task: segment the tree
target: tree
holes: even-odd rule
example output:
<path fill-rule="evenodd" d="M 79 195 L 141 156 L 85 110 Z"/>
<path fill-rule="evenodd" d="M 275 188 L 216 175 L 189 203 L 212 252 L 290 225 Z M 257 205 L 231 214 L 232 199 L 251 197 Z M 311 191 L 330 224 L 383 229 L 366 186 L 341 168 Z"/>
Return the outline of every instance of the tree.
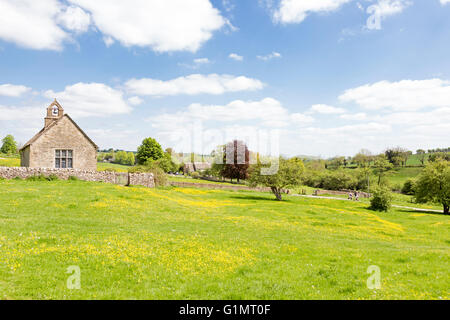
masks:
<path fill-rule="evenodd" d="M 370 151 L 365 149 L 361 149 L 353 158 L 353 162 L 357 164 L 360 167 L 368 167 L 373 157 Z"/>
<path fill-rule="evenodd" d="M 126 163 L 127 164 L 131 166 L 133 166 L 135 163 L 135 157 L 133 152 L 128 152 L 127 156 Z"/>
<path fill-rule="evenodd" d="M 395 147 L 397 148 L 392 148 L 388 149 L 385 151 L 385 155 L 388 161 L 395 166 L 399 166 L 400 165 L 405 166 L 408 158 L 411 154 L 411 152 L 406 149 L 399 147 Z"/>
<path fill-rule="evenodd" d="M 115 155 L 114 162 L 117 163 L 122 164 L 126 164 L 127 160 L 128 157 L 126 152 L 124 151 L 119 151 L 115 153 Z"/>
<path fill-rule="evenodd" d="M 162 158 L 163 156 L 163 151 L 161 145 L 154 139 L 149 137 L 143 140 L 142 144 L 138 147 L 137 156 L 136 156 L 138 164 L 144 164 L 149 160 L 157 160 Z"/>
<path fill-rule="evenodd" d="M 281 201 L 282 199 L 281 193 L 284 188 L 298 186 L 301 182 L 302 175 L 304 171 L 304 166 L 302 161 L 298 159 L 287 160 L 279 157 L 278 170 L 272 174 L 264 175 L 262 169 L 265 167 L 260 163 L 259 163 L 251 168 L 250 177 L 249 175 L 250 186 L 254 187 L 260 185 L 269 187 L 275 196 L 277 201 Z"/>
<path fill-rule="evenodd" d="M 174 172 L 178 171 L 178 167 L 179 168 L 176 163 L 172 160 L 172 157 L 170 153 L 166 151 L 163 156 L 163 157 L 155 161 L 156 164 L 165 172 Z M 154 160 L 150 160 L 148 161 L 152 161 Z"/>
<path fill-rule="evenodd" d="M 379 186 L 381 182 L 386 173 L 393 169 L 393 164 L 391 163 L 387 160 L 385 155 L 380 155 L 375 159 L 374 166 L 374 174 L 378 176 L 378 184 Z"/>
<path fill-rule="evenodd" d="M 428 159 L 431 162 L 435 162 L 441 160 L 450 161 L 450 153 L 440 152 L 435 152 L 431 154 Z"/>
<path fill-rule="evenodd" d="M 439 203 L 443 205 L 443 210 L 444 214 L 449 214 L 450 198 L 450 166 L 448 162 L 443 160 L 427 164 L 427 165 L 419 176 L 415 184 L 415 198 L 418 203 L 433 202 Z"/>
<path fill-rule="evenodd" d="M 421 149 L 419 149 L 416 151 L 416 155 L 417 155 L 419 161 L 421 162 L 422 166 L 425 164 L 426 154 L 425 150 Z"/>
<path fill-rule="evenodd" d="M 223 165 L 221 173 L 222 177 L 233 179 L 237 179 L 238 183 L 242 179 L 248 179 L 248 170 L 249 166 L 250 154 L 248 149 L 246 145 L 243 141 L 234 140 L 226 145 L 223 150 Z"/>
<path fill-rule="evenodd" d="M 12 135 L 7 135 L 6 137 L 2 139 L 2 147 L 0 148 L 0 152 L 6 154 L 13 154 L 17 153 L 17 144 Z"/>

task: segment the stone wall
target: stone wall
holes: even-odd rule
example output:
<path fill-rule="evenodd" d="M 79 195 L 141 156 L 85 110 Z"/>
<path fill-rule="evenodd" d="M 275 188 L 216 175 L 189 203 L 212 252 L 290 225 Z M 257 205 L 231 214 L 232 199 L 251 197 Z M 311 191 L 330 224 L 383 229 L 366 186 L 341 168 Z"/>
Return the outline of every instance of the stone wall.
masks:
<path fill-rule="evenodd" d="M 355 194 L 355 191 L 349 190 L 333 191 L 335 190 L 315 190 L 314 193 L 314 195 L 318 195 L 317 196 L 325 194 L 332 195 L 347 195 L 350 193 Z M 359 197 L 364 198 L 369 198 L 373 195 L 372 194 L 358 191 L 358 193 Z"/>
<path fill-rule="evenodd" d="M 267 192 L 271 192 L 271 189 L 267 187 L 261 187 L 251 188 L 247 186 L 242 186 L 236 185 L 236 186 L 224 184 L 207 184 L 188 182 L 170 181 L 170 185 L 174 186 L 183 187 L 191 187 L 211 189 L 221 189 L 237 191 L 243 190 L 244 191 L 250 191 Z M 289 194 L 290 190 L 286 189 L 281 191 L 283 192 L 281 193 Z"/>
<path fill-rule="evenodd" d="M 0 167 L 0 177 L 7 179 L 13 179 L 17 177 L 23 179 L 35 176 L 43 175 L 46 176 L 54 175 L 63 180 L 67 180 L 72 176 L 76 177 L 81 180 L 99 182 L 103 182 L 121 185 L 140 185 L 152 188 L 155 186 L 154 181 L 153 174 L 149 173 L 123 173 L 108 171 L 96 171 L 73 169 L 34 168 L 24 167 Z"/>

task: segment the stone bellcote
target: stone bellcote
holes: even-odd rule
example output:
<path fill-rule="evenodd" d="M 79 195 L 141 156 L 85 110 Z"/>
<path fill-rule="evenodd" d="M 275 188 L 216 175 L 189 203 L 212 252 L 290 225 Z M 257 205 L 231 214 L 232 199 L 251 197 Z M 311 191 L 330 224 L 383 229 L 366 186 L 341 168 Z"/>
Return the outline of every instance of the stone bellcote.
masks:
<path fill-rule="evenodd" d="M 47 127 L 51 124 L 59 119 L 64 116 L 64 111 L 60 104 L 58 103 L 56 99 L 55 99 L 51 105 L 47 108 L 47 113 L 45 119 L 45 127 Z"/>

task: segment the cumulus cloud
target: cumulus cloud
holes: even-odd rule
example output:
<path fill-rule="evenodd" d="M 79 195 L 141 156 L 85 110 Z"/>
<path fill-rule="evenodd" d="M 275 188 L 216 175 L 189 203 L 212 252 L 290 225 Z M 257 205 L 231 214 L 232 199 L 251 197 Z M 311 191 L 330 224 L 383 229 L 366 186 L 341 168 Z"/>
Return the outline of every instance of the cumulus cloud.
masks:
<path fill-rule="evenodd" d="M 341 114 L 346 112 L 346 110 L 342 108 L 331 106 L 323 104 L 315 104 L 317 105 L 313 105 L 308 112 L 309 113 L 329 114 Z"/>
<path fill-rule="evenodd" d="M 312 1 L 298 0 L 281 0 L 278 8 L 274 11 L 273 16 L 274 21 L 285 24 L 290 23 L 302 23 L 309 14 L 314 13 L 329 12 L 334 11 L 338 9 L 344 4 L 349 2 L 353 0 L 316 0 Z"/>
<path fill-rule="evenodd" d="M 131 0 L 127 1 L 113 0 L 69 0 L 65 1 L 57 0 L 0 0 L 0 38 L 26 48 L 40 50 L 63 50 L 64 42 L 73 40 L 73 36 L 87 31 L 92 23 L 102 33 L 105 44 L 109 47 L 115 40 L 127 47 L 135 46 L 147 47 L 159 52 L 180 51 L 197 51 L 201 45 L 212 37 L 214 32 L 227 25 L 233 30 L 233 27 L 208 0 L 167 0 L 163 1 L 155 0 Z"/>
<path fill-rule="evenodd" d="M 424 108 L 441 107 L 445 107 L 450 106 L 450 81 L 438 79 L 431 79 L 429 80 L 404 80 L 396 82 L 382 81 L 372 84 L 368 84 L 345 91 L 339 98 L 342 102 L 353 102 L 364 108 L 374 110 L 386 108 L 390 108 L 394 110 L 401 110 L 412 111 Z"/>
<path fill-rule="evenodd" d="M 49 49 L 50 50 L 61 50 L 63 46 L 63 42 L 71 37 L 55 22 L 57 16 L 60 12 L 61 6 L 57 0 L 23 0 L 19 1 L 15 0 L 0 0 L 0 38 L 6 41 L 14 43 L 22 47 L 39 50 Z"/>
<path fill-rule="evenodd" d="M 112 115 L 129 113 L 132 109 L 123 98 L 123 93 L 104 84 L 100 83 L 78 83 L 76 84 L 65 87 L 64 91 L 56 92 L 49 90 L 45 92 L 45 96 L 51 99 L 56 98 L 61 104 L 68 114 L 72 114 L 78 117 L 85 117 L 94 116 L 99 117 Z"/>
<path fill-rule="evenodd" d="M 251 91 L 263 89 L 264 85 L 261 81 L 243 76 L 238 76 L 211 74 L 207 75 L 195 74 L 166 81 L 146 78 L 142 79 L 132 79 L 127 81 L 125 85 L 128 91 L 136 95 L 159 96 L 169 96 L 185 94 L 189 95 L 204 94 L 222 94 L 226 92 Z"/>
<path fill-rule="evenodd" d="M 26 120 L 44 118 L 44 111 L 42 107 L 24 107 L 8 106 L 0 105 L 0 121 L 9 121 Z"/>
<path fill-rule="evenodd" d="M 32 89 L 22 85 L 3 84 L 1 85 L 0 86 L 0 96 L 18 97 L 30 91 Z"/>
<path fill-rule="evenodd" d="M 80 8 L 75 6 L 70 6 L 61 11 L 57 19 L 66 29 L 74 31 L 78 33 L 86 32 L 91 24 L 91 19 L 90 15 Z"/>
<path fill-rule="evenodd" d="M 288 111 L 282 106 L 280 102 L 272 98 L 266 98 L 259 101 L 248 101 L 236 100 L 224 105 L 213 105 L 191 104 L 183 111 L 173 114 L 163 114 L 154 118 L 150 119 L 154 126 L 158 128 L 163 128 L 167 125 L 171 126 L 178 119 L 191 122 L 200 121 L 236 122 L 243 121 L 257 121 L 270 126 L 285 126 L 289 120 L 288 117 Z"/>
<path fill-rule="evenodd" d="M 339 117 L 342 119 L 355 121 L 359 121 L 366 120 L 367 118 L 367 114 L 365 113 L 360 112 L 360 113 L 347 114 L 343 114 Z"/>
<path fill-rule="evenodd" d="M 257 57 L 258 59 L 263 61 L 267 61 L 271 60 L 275 58 L 280 58 L 283 56 L 280 53 L 276 52 L 271 52 L 273 53 L 264 56 L 260 56 L 258 55 Z"/>
<path fill-rule="evenodd" d="M 237 61 L 243 61 L 243 56 L 241 56 L 235 53 L 231 53 L 229 56 L 229 58 L 234 60 Z"/>
<path fill-rule="evenodd" d="M 132 46 L 149 47 L 158 52 L 162 52 L 186 50 L 194 52 L 198 50 L 201 45 L 212 37 L 214 31 L 221 29 L 227 22 L 209 0 L 166 0 L 162 1 L 156 0 L 132 0 L 126 1 L 112 0 L 68 0 L 71 2 L 90 12 L 95 25 L 105 36 L 115 40 L 128 47 Z"/>
<path fill-rule="evenodd" d="M 140 97 L 136 96 L 132 97 L 131 96 L 128 100 L 128 102 L 132 105 L 136 106 L 142 104 L 144 102 Z"/>

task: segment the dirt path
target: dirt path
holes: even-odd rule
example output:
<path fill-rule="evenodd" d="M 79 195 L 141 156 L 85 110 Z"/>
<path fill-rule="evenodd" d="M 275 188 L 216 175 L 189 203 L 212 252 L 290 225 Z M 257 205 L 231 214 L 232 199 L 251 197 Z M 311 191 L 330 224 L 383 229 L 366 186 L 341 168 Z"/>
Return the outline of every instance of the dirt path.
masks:
<path fill-rule="evenodd" d="M 442 210 L 429 209 L 419 208 L 404 206 L 396 205 L 392 205 L 392 207 L 406 209 L 423 212 L 431 212 L 442 213 Z M 300 195 L 294 194 L 293 196 L 305 197 L 310 198 L 329 199 L 334 200 L 351 201 L 353 201 L 348 199 L 335 197 L 324 196 L 304 195 Z"/>

